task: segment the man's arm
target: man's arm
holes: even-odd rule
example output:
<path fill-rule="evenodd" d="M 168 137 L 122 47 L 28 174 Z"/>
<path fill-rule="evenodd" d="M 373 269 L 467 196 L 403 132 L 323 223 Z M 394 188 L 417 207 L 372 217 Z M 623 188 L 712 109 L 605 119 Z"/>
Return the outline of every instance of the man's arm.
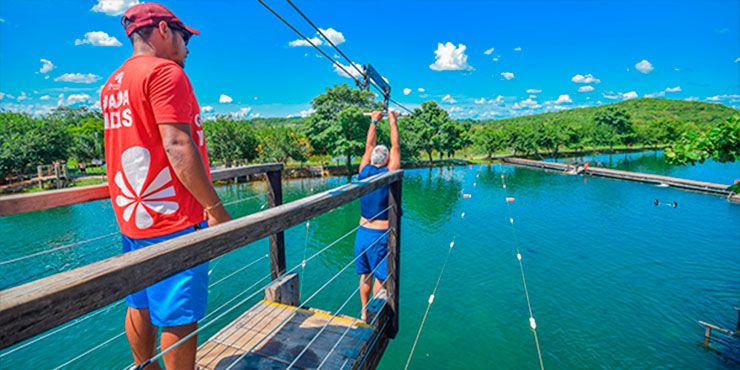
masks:
<path fill-rule="evenodd" d="M 400 142 L 399 133 L 397 123 L 398 112 L 394 111 L 388 111 L 388 118 L 390 126 L 390 132 L 391 142 L 390 157 L 388 167 L 389 170 L 394 170 L 399 169 L 401 165 L 401 161 Z"/>
<path fill-rule="evenodd" d="M 375 123 L 371 123 L 368 129 L 367 137 L 366 141 L 365 150 L 359 166 L 360 173 L 364 167 L 369 164 L 371 160 L 372 152 L 376 144 L 376 124 L 382 117 L 382 112 L 378 111 L 373 111 L 371 114 L 371 120 Z"/>
<path fill-rule="evenodd" d="M 159 124 L 158 125 L 164 148 L 170 163 L 178 179 L 207 211 L 209 227 L 232 219 L 225 209 L 213 187 L 199 151 L 191 135 L 190 125 L 185 123 Z"/>

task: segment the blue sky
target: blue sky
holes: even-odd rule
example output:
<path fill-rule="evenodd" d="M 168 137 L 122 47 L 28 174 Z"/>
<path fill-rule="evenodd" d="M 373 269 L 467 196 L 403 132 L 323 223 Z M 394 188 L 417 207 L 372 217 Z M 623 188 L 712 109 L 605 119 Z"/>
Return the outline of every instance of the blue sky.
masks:
<path fill-rule="evenodd" d="M 359 64 L 371 63 L 392 83 L 394 99 L 413 107 L 426 100 L 436 100 L 458 118 L 496 118 L 610 103 L 635 97 L 654 96 L 675 99 L 694 99 L 740 107 L 740 2 L 735 0 L 699 1 L 605 1 L 338 1 L 294 0 L 321 28 L 329 30 L 343 51 Z M 226 113 L 250 117 L 299 115 L 309 113 L 311 99 L 333 84 L 352 82 L 338 73 L 310 47 L 290 45 L 299 37 L 254 0 L 230 1 L 167 1 L 161 1 L 187 24 L 203 32 L 191 40 L 186 69 L 200 103 L 209 114 Z M 0 4 L 0 109 L 43 114 L 58 106 L 96 105 L 100 85 L 132 52 L 118 19 L 124 6 L 137 0 L 29 0 L 4 0 Z M 266 1 L 307 35 L 316 36 L 312 29 L 282 0 Z"/>

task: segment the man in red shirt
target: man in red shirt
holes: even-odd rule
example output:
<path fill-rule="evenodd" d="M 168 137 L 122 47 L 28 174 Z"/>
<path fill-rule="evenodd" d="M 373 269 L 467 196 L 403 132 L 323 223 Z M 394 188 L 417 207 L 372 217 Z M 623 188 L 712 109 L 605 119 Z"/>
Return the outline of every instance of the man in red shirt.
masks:
<path fill-rule="evenodd" d="M 133 56 L 115 71 L 101 90 L 101 105 L 105 126 L 105 150 L 109 188 L 114 211 L 122 234 L 124 252 L 138 249 L 231 219 L 212 186 L 199 106 L 189 80 L 183 70 L 188 51 L 187 44 L 191 36 L 200 32 L 187 26 L 169 10 L 157 3 L 144 3 L 129 8 L 122 18 L 122 23 L 133 46 Z M 165 350 L 197 328 L 197 322 L 205 316 L 208 288 L 207 263 L 174 275 L 126 298 L 128 305 L 125 327 L 136 365 L 141 364 L 155 355 L 157 328 L 162 327 L 161 348 Z M 172 349 L 163 357 L 167 369 L 194 369 L 197 335 Z M 160 368 L 155 362 L 146 368 Z"/>

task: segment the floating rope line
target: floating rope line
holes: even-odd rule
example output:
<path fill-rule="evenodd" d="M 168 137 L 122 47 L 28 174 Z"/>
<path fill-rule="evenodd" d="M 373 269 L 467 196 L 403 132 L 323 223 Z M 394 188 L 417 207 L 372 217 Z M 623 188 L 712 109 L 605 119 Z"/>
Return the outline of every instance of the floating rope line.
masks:
<path fill-rule="evenodd" d="M 326 323 L 322 327 L 312 338 L 304 348 L 288 366 L 287 369 L 291 369 L 298 361 L 301 357 L 316 340 L 326 329 L 329 325 L 339 314 L 341 312 L 360 289 L 361 285 L 360 284 L 349 296 Z M 383 262 L 387 263 L 387 254 L 368 275 L 363 281 L 363 284 L 374 275 L 374 274 Z M 330 353 L 324 358 L 327 359 Z M 380 240 L 379 237 L 376 242 Z M 367 252 L 363 252 L 364 255 Z M 364 312 L 365 307 L 363 307 Z"/>
<path fill-rule="evenodd" d="M 292 313 L 284 319 L 255 343 L 226 368 L 225 370 L 230 370 L 245 357 L 250 353 L 273 333 L 278 329 L 282 327 L 283 324 L 294 317 L 300 307 L 295 307 Z M 361 254 L 354 258 L 327 281 L 302 303 L 304 305 L 310 301 L 315 297 L 337 278 L 343 272 L 357 261 L 362 254 Z M 372 244 L 377 243 L 381 238 L 389 233 L 390 229 L 374 240 Z"/>
<path fill-rule="evenodd" d="M 95 237 L 82 241 L 68 244 L 57 247 L 51 249 L 38 252 L 24 256 L 13 259 L 0 262 L 0 266 L 17 262 L 34 257 L 51 253 L 61 250 L 75 247 L 95 241 L 111 237 L 112 236 L 119 235 L 118 231 L 111 233 Z"/>
<path fill-rule="evenodd" d="M 273 282 L 269 282 L 250 295 L 239 302 L 212 320 L 212 321 L 201 326 L 178 341 L 163 351 L 135 367 L 135 369 L 143 369 L 150 364 L 157 360 L 170 351 L 196 335 L 214 322 L 242 305 L 269 286 Z M 373 220 L 390 208 L 390 206 L 376 214 L 370 219 L 360 224 L 309 257 L 305 260 L 306 264 L 327 250 L 341 241 L 367 223 Z M 271 277 L 270 273 L 264 277 L 228 302 L 229 303 L 247 292 L 247 290 L 269 277 Z M 284 273 L 286 274 L 291 273 L 297 270 L 302 264 L 297 264 L 289 270 Z M 213 311 L 214 313 L 226 305 L 225 304 Z M 305 301 L 308 302 L 310 298 Z"/>
<path fill-rule="evenodd" d="M 408 358 L 404 369 L 408 369 L 409 366 L 419 339 L 423 329 L 429 312 L 432 305 L 443 274 L 455 244 L 454 238 L 450 243 L 447 255 L 444 262 L 439 274 L 435 285 L 432 293 L 429 297 L 427 306 L 424 315 Z M 465 212 L 460 215 L 464 219 Z"/>
<path fill-rule="evenodd" d="M 523 264 L 519 246 L 519 242 L 510 205 L 514 200 L 514 198 L 509 196 L 504 174 L 502 172 L 501 177 L 502 185 L 505 195 L 505 201 L 507 205 L 507 209 L 509 214 L 509 222 L 515 242 L 516 252 L 516 256 L 520 270 L 523 285 L 529 313 L 529 322 L 535 341 L 539 361 L 540 369 L 544 370 L 544 368 L 540 346 L 536 329 L 536 322 L 534 317 L 530 298 L 528 292 Z"/>

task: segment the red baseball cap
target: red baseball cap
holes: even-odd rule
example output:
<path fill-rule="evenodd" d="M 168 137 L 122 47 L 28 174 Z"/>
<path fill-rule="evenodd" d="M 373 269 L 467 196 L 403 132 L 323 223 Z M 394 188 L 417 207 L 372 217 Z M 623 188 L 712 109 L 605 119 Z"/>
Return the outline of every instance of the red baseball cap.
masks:
<path fill-rule="evenodd" d="M 161 4 L 150 2 L 146 2 L 130 7 L 124 14 L 121 21 L 124 26 L 127 37 L 138 29 L 144 27 L 157 26 L 161 20 L 182 28 L 193 34 L 198 35 L 201 33 L 197 30 L 187 26 L 173 13 Z"/>

